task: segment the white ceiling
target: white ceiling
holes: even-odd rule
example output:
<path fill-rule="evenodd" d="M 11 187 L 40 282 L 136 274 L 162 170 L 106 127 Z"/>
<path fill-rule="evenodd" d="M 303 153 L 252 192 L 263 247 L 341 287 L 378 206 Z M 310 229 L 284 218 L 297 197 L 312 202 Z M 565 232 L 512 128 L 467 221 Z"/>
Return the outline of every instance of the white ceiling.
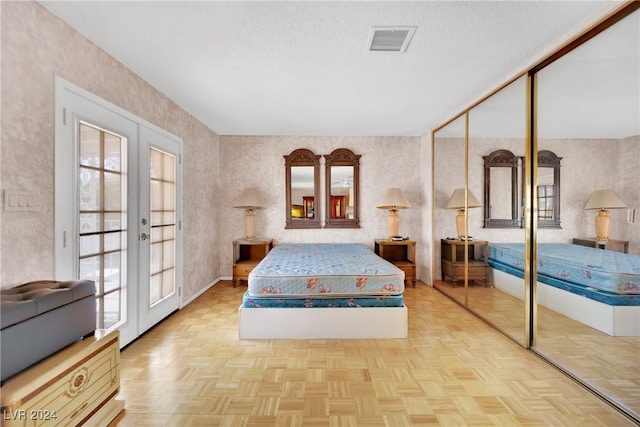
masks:
<path fill-rule="evenodd" d="M 615 6 L 615 1 L 496 1 L 346 2 L 144 1 L 41 1 L 43 5 L 220 135 L 338 135 L 342 136 L 421 135 L 535 62 L 559 43 L 577 32 Z M 367 44 L 373 26 L 418 26 L 406 53 L 369 52 Z"/>

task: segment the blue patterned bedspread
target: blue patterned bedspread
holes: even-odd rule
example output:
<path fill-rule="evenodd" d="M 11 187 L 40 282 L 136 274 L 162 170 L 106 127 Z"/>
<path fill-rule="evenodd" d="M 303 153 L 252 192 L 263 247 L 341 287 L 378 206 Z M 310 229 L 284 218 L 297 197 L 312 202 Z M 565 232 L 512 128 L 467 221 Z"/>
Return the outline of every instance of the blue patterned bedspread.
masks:
<path fill-rule="evenodd" d="M 372 307 L 404 307 L 403 295 L 390 295 L 371 297 L 362 296 L 350 297 L 337 297 L 328 295 L 324 295 L 304 298 L 275 296 L 270 295 L 253 297 L 248 291 L 244 294 L 242 308 L 349 308 Z"/>
<path fill-rule="evenodd" d="M 325 295 L 336 296 L 357 296 L 400 295 L 404 290 L 404 272 L 394 265 L 378 256 L 370 249 L 361 244 L 341 243 L 334 244 L 324 243 L 302 243 L 298 244 L 284 244 L 274 247 L 249 275 L 248 282 L 248 292 L 251 296 L 272 295 L 302 297 Z"/>
<path fill-rule="evenodd" d="M 640 255 L 622 253 L 570 244 L 558 243 L 543 243 L 538 245 L 538 256 L 537 271 L 539 280 L 546 283 L 545 277 L 553 281 L 579 285 L 588 289 L 598 290 L 620 295 L 640 295 Z M 489 248 L 489 262 L 498 270 L 501 265 L 522 271 L 524 266 L 524 245 L 519 243 L 490 243 Z"/>

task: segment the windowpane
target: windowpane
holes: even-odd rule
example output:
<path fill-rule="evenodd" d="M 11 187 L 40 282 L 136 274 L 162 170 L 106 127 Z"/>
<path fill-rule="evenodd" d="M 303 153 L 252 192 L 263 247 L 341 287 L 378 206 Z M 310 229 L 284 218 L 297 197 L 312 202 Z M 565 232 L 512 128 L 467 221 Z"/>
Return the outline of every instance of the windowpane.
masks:
<path fill-rule="evenodd" d="M 104 228 L 105 231 L 116 230 L 122 230 L 122 213 L 118 212 L 119 213 L 105 213 L 104 216 L 105 219 Z"/>
<path fill-rule="evenodd" d="M 105 138 L 104 142 L 105 146 L 105 150 L 104 169 L 107 170 L 118 172 L 121 170 L 121 147 L 122 143 L 120 137 L 107 133 L 105 133 Z"/>
<path fill-rule="evenodd" d="M 101 265 L 100 263 L 101 257 L 95 256 L 96 257 L 84 258 L 79 260 L 79 271 L 79 277 L 86 280 L 91 280 L 95 282 L 96 286 L 96 290 L 99 295 L 102 294 L 101 279 Z"/>
<path fill-rule="evenodd" d="M 150 190 L 151 192 L 151 209 L 154 211 L 162 210 L 163 206 L 163 194 L 162 181 L 153 180 L 150 182 L 151 186 Z"/>
<path fill-rule="evenodd" d="M 80 211 L 95 211 L 100 209 L 101 205 L 101 196 L 100 173 L 99 171 L 91 170 L 84 168 L 80 168 L 79 174 L 80 180 Z"/>
<path fill-rule="evenodd" d="M 79 218 L 80 226 L 79 230 L 81 234 L 97 232 L 102 230 L 101 222 L 102 214 L 98 213 L 81 213 Z"/>
<path fill-rule="evenodd" d="M 149 303 L 151 307 L 161 299 L 161 275 L 152 275 L 150 278 L 149 293 L 150 299 Z"/>
<path fill-rule="evenodd" d="M 104 252 L 108 252 L 121 249 L 121 245 L 122 233 L 116 232 L 112 233 L 104 234 Z"/>
<path fill-rule="evenodd" d="M 162 266 L 163 270 L 169 269 L 174 267 L 174 240 L 170 240 L 163 243 L 163 255 Z"/>
<path fill-rule="evenodd" d="M 163 210 L 175 210 L 175 185 L 172 183 L 165 182 L 163 186 Z"/>
<path fill-rule="evenodd" d="M 154 149 L 150 149 L 150 178 L 153 180 L 162 179 L 163 175 L 163 153 Z"/>
<path fill-rule="evenodd" d="M 174 283 L 174 274 L 175 270 L 173 269 L 163 272 L 162 286 L 163 298 L 168 296 L 173 293 L 175 288 Z"/>
<path fill-rule="evenodd" d="M 108 294 L 103 298 L 104 304 L 104 324 L 103 328 L 108 329 L 112 327 L 116 324 L 121 321 L 121 291 L 117 291 L 112 293 Z"/>
<path fill-rule="evenodd" d="M 169 211 L 162 214 L 163 221 L 162 224 L 167 225 L 174 225 L 175 223 L 175 211 Z"/>
<path fill-rule="evenodd" d="M 162 227 L 155 227 L 151 229 L 151 237 L 152 243 L 159 242 L 163 240 L 163 236 Z"/>
<path fill-rule="evenodd" d="M 89 126 L 85 124 L 80 124 L 80 165 L 87 166 L 99 167 L 101 163 L 100 134 L 100 130 Z"/>
<path fill-rule="evenodd" d="M 106 254 L 104 258 L 105 258 L 104 274 L 104 289 L 106 293 L 112 290 L 117 289 L 121 287 L 121 259 L 120 252 L 116 252 L 114 253 Z"/>
<path fill-rule="evenodd" d="M 151 246 L 151 264 L 150 268 L 151 274 L 155 274 L 161 271 L 162 255 L 162 243 L 153 243 Z"/>
<path fill-rule="evenodd" d="M 164 155 L 163 175 L 162 176 L 163 180 L 170 182 L 175 182 L 175 157 L 170 155 Z"/>
<path fill-rule="evenodd" d="M 80 257 L 85 256 L 93 254 L 97 254 L 102 251 L 100 251 L 100 235 L 91 235 L 87 236 L 80 236 Z"/>
<path fill-rule="evenodd" d="M 116 211 L 121 209 L 122 198 L 121 187 L 121 175 L 112 173 L 105 172 L 104 174 L 105 196 L 104 204 L 105 210 Z"/>

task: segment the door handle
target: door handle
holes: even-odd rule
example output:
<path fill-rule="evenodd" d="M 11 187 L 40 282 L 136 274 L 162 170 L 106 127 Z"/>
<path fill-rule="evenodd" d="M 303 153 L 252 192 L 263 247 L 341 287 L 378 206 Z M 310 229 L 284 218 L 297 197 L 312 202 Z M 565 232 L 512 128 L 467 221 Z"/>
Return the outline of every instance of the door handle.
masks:
<path fill-rule="evenodd" d="M 147 240 L 147 238 L 151 237 L 145 233 L 143 233 L 140 235 L 140 239 L 144 241 L 145 240 Z"/>

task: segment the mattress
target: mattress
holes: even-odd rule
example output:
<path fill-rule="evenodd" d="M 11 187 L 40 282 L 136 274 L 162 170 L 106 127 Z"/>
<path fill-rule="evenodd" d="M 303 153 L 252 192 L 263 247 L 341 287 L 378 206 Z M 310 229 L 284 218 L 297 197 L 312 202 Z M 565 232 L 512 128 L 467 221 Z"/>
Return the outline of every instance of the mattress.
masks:
<path fill-rule="evenodd" d="M 296 297 L 323 296 L 341 297 L 399 295 L 404 291 L 404 272 L 394 265 L 378 256 L 370 249 L 363 245 L 347 243 L 295 243 L 293 244 L 282 244 L 273 248 L 251 272 L 248 279 L 248 294 L 253 297 L 272 295 Z"/>
<path fill-rule="evenodd" d="M 367 296 L 343 297 L 328 295 L 323 295 L 316 297 L 308 297 L 302 298 L 298 297 L 266 296 L 252 297 L 248 291 L 244 294 L 242 308 L 330 308 L 397 307 L 404 307 L 403 295 L 384 295 L 368 297 Z"/>
<path fill-rule="evenodd" d="M 543 243 L 538 245 L 538 256 L 537 267 L 538 279 L 543 282 L 556 285 L 562 282 L 581 286 L 590 289 L 602 291 L 620 295 L 640 295 L 640 255 L 628 254 L 576 245 L 560 243 Z M 524 265 L 524 245 L 519 243 L 490 243 L 489 248 L 489 261 L 492 267 L 500 269 L 500 265 L 522 272 Z M 544 280 L 545 276 L 550 281 Z"/>

